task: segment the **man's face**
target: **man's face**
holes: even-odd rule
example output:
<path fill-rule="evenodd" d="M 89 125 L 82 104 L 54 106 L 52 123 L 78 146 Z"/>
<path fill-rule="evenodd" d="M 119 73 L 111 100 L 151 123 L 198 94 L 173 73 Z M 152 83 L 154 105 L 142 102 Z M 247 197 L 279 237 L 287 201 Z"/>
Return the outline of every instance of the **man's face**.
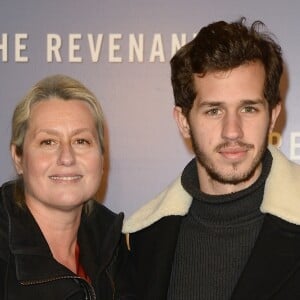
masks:
<path fill-rule="evenodd" d="M 209 73 L 202 77 L 194 75 L 194 83 L 197 94 L 188 118 L 183 115 L 179 107 L 175 107 L 174 114 L 181 132 L 185 138 L 190 137 L 196 157 L 201 191 L 211 194 L 222 194 L 240 190 L 249 186 L 257 179 L 261 171 L 261 160 L 267 145 L 269 131 L 271 131 L 280 111 L 279 105 L 273 109 L 270 116 L 268 103 L 264 97 L 264 90 L 265 74 L 264 67 L 258 61 L 237 67 L 228 72 L 215 72 Z"/>

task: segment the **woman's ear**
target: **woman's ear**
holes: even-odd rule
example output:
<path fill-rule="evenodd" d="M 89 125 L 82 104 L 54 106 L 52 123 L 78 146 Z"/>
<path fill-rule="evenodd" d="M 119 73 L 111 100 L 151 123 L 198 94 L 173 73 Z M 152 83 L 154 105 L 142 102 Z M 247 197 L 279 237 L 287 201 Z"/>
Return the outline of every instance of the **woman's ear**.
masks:
<path fill-rule="evenodd" d="M 173 116 L 176 122 L 180 132 L 184 138 L 190 138 L 190 127 L 186 116 L 183 114 L 182 109 L 181 107 L 177 106 L 175 106 L 173 110 Z"/>
<path fill-rule="evenodd" d="M 10 148 L 11 154 L 11 156 L 13 160 L 15 168 L 18 174 L 19 175 L 23 174 L 22 159 L 22 157 L 21 156 L 17 154 L 17 148 L 15 144 L 12 144 Z"/>

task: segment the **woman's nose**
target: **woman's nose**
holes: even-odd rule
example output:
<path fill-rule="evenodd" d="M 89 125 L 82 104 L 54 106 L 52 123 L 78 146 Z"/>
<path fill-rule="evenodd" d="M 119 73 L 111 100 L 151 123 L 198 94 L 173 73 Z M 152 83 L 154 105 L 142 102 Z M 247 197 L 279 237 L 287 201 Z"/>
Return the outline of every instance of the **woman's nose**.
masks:
<path fill-rule="evenodd" d="M 60 165 L 70 166 L 70 165 L 74 164 L 75 160 L 75 155 L 74 150 L 70 144 L 65 144 L 60 146 L 58 156 L 57 163 Z"/>

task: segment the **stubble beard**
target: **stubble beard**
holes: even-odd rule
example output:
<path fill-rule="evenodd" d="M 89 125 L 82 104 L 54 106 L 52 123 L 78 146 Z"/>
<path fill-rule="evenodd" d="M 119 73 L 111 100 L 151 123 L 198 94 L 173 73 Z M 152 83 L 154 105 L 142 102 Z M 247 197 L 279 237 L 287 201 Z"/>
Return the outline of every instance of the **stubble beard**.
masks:
<path fill-rule="evenodd" d="M 198 162 L 206 171 L 209 176 L 214 180 L 220 183 L 225 184 L 230 184 L 235 185 L 250 180 L 254 176 L 255 172 L 261 163 L 262 159 L 267 148 L 268 142 L 268 134 L 266 134 L 264 141 L 257 154 L 253 161 L 248 169 L 241 173 L 238 172 L 239 163 L 232 163 L 231 172 L 226 174 L 218 169 L 214 162 L 202 151 L 194 136 L 192 131 L 190 131 L 191 142 L 196 158 Z M 237 145 L 245 149 L 249 149 L 253 148 L 253 145 L 244 143 L 239 141 L 233 142 L 225 142 L 217 146 L 216 149 L 222 149 L 227 147 L 232 144 Z"/>

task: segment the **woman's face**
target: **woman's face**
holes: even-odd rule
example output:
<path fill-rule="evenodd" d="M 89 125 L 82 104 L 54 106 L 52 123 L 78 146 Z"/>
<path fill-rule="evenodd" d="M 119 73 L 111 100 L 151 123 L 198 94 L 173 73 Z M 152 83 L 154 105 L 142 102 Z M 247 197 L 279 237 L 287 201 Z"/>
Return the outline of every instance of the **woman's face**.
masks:
<path fill-rule="evenodd" d="M 24 141 L 22 157 L 16 156 L 15 147 L 12 147 L 12 155 L 18 173 L 23 175 L 25 190 L 25 200 L 29 208 L 35 206 L 35 208 L 42 207 L 51 209 L 70 210 L 77 208 L 81 209 L 83 203 L 94 196 L 99 187 L 103 168 L 103 158 L 100 147 L 94 116 L 88 104 L 82 101 L 76 100 L 71 100 L 65 101 L 55 98 L 35 104 L 32 108 Z"/>

